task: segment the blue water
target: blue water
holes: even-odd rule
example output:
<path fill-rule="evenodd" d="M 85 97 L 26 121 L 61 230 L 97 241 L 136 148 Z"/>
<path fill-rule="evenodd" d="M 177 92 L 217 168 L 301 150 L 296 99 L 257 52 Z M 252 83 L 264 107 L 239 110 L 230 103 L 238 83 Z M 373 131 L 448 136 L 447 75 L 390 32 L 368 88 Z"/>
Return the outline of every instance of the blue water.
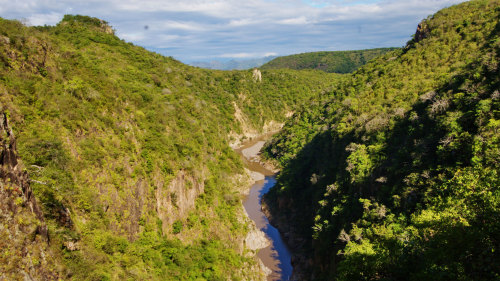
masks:
<path fill-rule="evenodd" d="M 289 280 L 292 274 L 291 255 L 289 250 L 283 240 L 281 235 L 277 229 L 270 224 L 267 218 L 261 210 L 261 205 L 260 203 L 263 195 L 269 191 L 275 184 L 276 180 L 274 176 L 266 176 L 264 181 L 257 182 L 253 185 L 244 205 L 250 218 L 255 222 L 258 228 L 266 234 L 271 243 L 269 247 L 259 251 L 258 255 L 265 265 L 274 272 L 268 277 L 268 280 Z"/>
<path fill-rule="evenodd" d="M 276 252 L 276 254 L 272 256 L 280 261 L 278 265 L 281 271 L 281 280 L 289 280 L 291 276 L 293 269 L 291 262 L 291 255 L 289 250 L 287 246 L 284 242 L 281 235 L 277 229 L 271 225 L 266 217 L 265 219 L 268 225 L 260 229 L 271 239 L 272 244 L 270 248 Z M 262 200 L 262 196 L 266 193 L 276 184 L 276 180 L 274 176 L 267 176 L 265 180 L 265 184 L 259 193 L 259 199 Z"/>

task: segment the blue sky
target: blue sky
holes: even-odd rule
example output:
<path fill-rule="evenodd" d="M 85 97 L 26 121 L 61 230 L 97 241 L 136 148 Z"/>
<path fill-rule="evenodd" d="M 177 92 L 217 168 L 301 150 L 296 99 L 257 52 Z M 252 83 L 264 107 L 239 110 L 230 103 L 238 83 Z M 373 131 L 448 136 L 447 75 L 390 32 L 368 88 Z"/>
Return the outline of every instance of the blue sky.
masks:
<path fill-rule="evenodd" d="M 167 56 L 171 56 L 184 62 L 205 61 L 216 59 L 251 58 L 273 55 L 285 55 L 297 53 L 328 50 L 349 50 L 382 47 L 399 47 L 404 45 L 415 31 L 418 22 L 442 8 L 463 2 L 463 0 L 288 0 L 158 0 L 111 0 L 107 1 L 91 0 L 82 1 L 68 0 L 0 0 L 0 17 L 21 20 L 31 25 L 53 25 L 60 21 L 64 14 L 83 14 L 104 19 L 111 24 L 120 38 Z"/>

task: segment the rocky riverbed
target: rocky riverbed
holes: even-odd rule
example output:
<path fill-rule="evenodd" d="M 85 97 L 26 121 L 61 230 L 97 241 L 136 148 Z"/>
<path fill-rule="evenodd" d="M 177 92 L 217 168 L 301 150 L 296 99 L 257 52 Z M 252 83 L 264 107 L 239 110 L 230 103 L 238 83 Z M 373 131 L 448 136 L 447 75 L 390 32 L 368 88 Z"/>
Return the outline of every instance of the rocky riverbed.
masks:
<path fill-rule="evenodd" d="M 249 232 L 245 240 L 247 248 L 258 251 L 257 255 L 262 262 L 265 268 L 263 268 L 267 275 L 267 280 L 289 280 L 292 272 L 291 259 L 291 255 L 280 234 L 277 229 L 270 225 L 269 221 L 262 211 L 261 201 L 262 197 L 275 183 L 275 173 L 262 165 L 259 157 L 259 153 L 265 142 L 262 138 L 245 143 L 245 144 L 237 150 L 244 158 L 245 163 L 251 176 L 255 182 L 252 186 L 249 193 L 244 201 L 244 206 L 248 216 L 254 222 L 255 228 Z"/>

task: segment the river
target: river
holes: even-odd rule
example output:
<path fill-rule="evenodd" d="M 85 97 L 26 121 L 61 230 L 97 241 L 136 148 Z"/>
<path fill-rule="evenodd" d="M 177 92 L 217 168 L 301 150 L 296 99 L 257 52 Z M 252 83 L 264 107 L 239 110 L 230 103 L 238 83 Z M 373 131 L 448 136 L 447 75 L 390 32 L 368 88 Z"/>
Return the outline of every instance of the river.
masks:
<path fill-rule="evenodd" d="M 264 232 L 267 238 L 270 242 L 270 246 L 262 249 L 258 252 L 258 257 L 261 259 L 265 266 L 272 270 L 272 274 L 268 275 L 268 280 L 289 280 L 292 274 L 291 255 L 278 230 L 270 224 L 267 218 L 261 209 L 261 200 L 263 195 L 268 192 L 271 187 L 276 183 L 275 174 L 261 165 L 257 162 L 251 160 L 258 154 L 264 143 L 264 139 L 270 136 L 264 136 L 255 140 L 246 143 L 236 151 L 243 155 L 246 166 L 252 172 L 255 179 L 259 179 L 252 186 L 248 195 L 243 204 L 248 215 L 255 223 L 258 229 Z"/>

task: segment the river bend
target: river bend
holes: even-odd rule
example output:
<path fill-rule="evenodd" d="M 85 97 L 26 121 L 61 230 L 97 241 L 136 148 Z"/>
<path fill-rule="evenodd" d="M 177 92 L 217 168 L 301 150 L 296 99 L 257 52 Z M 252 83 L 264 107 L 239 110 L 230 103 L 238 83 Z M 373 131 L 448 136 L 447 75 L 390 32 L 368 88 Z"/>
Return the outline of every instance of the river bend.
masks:
<path fill-rule="evenodd" d="M 264 232 L 271 245 L 262 249 L 258 252 L 258 256 L 262 261 L 265 266 L 273 271 L 268 277 L 268 281 L 275 280 L 289 280 L 292 274 L 291 255 L 278 230 L 269 223 L 269 221 L 261 209 L 261 203 L 262 197 L 276 182 L 274 173 L 266 169 L 256 161 L 252 161 L 257 155 L 264 143 L 263 139 L 258 139 L 247 143 L 237 150 L 240 154 L 244 156 L 244 160 L 247 167 L 252 172 L 255 179 L 259 179 L 252 186 L 248 195 L 243 204 L 248 215 L 255 223 L 258 229 Z"/>

